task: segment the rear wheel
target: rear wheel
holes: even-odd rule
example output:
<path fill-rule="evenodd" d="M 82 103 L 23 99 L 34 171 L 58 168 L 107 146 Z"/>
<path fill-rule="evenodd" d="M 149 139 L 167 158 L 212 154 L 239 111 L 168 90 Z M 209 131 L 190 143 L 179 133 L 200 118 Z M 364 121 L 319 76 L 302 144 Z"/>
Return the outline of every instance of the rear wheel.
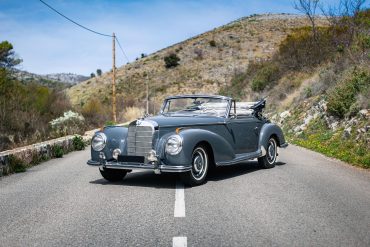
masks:
<path fill-rule="evenodd" d="M 201 184 L 205 182 L 209 167 L 209 157 L 205 147 L 203 146 L 197 146 L 194 150 L 192 154 L 192 164 L 191 171 L 181 174 L 181 178 L 185 184 L 192 186 L 200 185 Z"/>
<path fill-rule="evenodd" d="M 272 168 L 276 165 L 275 164 L 277 157 L 277 144 L 276 140 L 272 137 L 271 137 L 267 145 L 266 154 L 265 156 L 258 158 L 258 161 L 261 167 L 264 168 Z"/>
<path fill-rule="evenodd" d="M 126 176 L 127 172 L 126 170 L 117 169 L 101 168 L 103 169 L 99 169 L 101 174 L 103 178 L 111 182 L 121 181 Z"/>

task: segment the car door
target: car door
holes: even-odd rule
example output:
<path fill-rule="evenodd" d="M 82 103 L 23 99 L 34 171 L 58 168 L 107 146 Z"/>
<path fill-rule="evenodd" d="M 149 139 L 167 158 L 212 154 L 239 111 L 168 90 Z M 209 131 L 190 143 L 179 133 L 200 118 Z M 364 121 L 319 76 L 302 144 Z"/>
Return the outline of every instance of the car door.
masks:
<path fill-rule="evenodd" d="M 262 125 L 262 121 L 257 118 L 253 115 L 236 115 L 236 113 L 231 113 L 228 119 L 227 124 L 229 130 L 234 142 L 235 153 L 238 154 L 254 152 L 258 150 L 259 135 Z M 235 109 L 234 107 L 230 109 Z"/>

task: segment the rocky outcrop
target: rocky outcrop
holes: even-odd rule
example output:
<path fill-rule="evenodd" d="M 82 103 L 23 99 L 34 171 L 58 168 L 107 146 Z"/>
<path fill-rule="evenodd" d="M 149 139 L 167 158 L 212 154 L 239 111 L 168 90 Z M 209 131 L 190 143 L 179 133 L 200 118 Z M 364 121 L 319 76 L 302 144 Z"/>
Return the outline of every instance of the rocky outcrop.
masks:
<path fill-rule="evenodd" d="M 287 120 L 293 120 L 294 125 L 287 131 L 297 136 L 301 135 L 307 128 L 310 123 L 315 119 L 320 118 L 324 120 L 328 129 L 334 132 L 339 131 L 344 141 L 353 137 L 356 140 L 364 140 L 370 144 L 370 137 L 369 139 L 370 131 L 370 109 L 363 109 L 359 111 L 357 115 L 350 117 L 340 119 L 334 116 L 329 115 L 327 111 L 327 102 L 323 99 L 316 103 L 309 105 L 308 102 L 304 103 L 305 110 L 298 116 L 292 116 L 293 109 L 287 110 L 276 114 L 271 117 L 272 121 L 277 123 L 281 126 L 285 125 Z M 296 119 L 290 119 L 294 117 Z"/>

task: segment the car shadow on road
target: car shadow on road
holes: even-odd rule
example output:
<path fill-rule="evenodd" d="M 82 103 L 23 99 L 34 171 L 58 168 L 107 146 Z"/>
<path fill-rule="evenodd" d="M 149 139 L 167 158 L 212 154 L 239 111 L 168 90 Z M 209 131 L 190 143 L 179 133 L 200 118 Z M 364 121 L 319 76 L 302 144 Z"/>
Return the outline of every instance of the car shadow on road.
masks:
<path fill-rule="evenodd" d="M 212 170 L 208 175 L 208 180 L 211 181 L 217 181 L 235 177 L 245 175 L 254 172 L 265 169 L 261 168 L 257 161 L 248 161 L 242 163 L 229 166 L 218 167 Z M 281 162 L 276 162 L 276 166 L 281 166 L 286 164 L 287 163 Z"/>
<path fill-rule="evenodd" d="M 122 181 L 116 182 L 110 182 L 102 178 L 89 182 L 92 184 L 107 185 L 126 186 L 147 187 L 163 189 L 174 189 L 176 182 L 179 178 L 179 175 L 175 173 L 166 173 L 158 175 L 155 174 L 151 171 L 134 171 L 136 172 L 128 173 Z M 263 169 L 259 166 L 257 161 L 251 161 L 229 166 L 218 167 L 209 172 L 207 178 L 210 181 L 218 181 L 239 176 L 245 175 L 252 172 L 258 171 Z M 285 162 L 277 162 L 276 165 L 279 166 L 285 165 Z"/>
<path fill-rule="evenodd" d="M 170 189 L 174 189 L 175 185 L 178 175 L 176 174 L 163 174 L 157 175 L 153 173 L 155 172 L 149 171 L 134 171 L 136 172 L 128 173 L 122 181 L 116 182 L 110 182 L 102 178 L 89 182 L 95 184 L 106 185 L 129 186 L 144 187 L 159 188 Z"/>

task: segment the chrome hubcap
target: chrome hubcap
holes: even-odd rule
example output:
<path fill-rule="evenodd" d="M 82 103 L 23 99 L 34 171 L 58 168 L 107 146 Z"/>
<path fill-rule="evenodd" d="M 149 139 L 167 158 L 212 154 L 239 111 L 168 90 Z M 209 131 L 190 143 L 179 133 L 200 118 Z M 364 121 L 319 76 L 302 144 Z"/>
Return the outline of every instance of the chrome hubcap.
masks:
<path fill-rule="evenodd" d="M 267 160 L 270 164 L 274 162 L 276 158 L 276 143 L 274 139 L 270 139 L 268 148 L 267 153 Z"/>
<path fill-rule="evenodd" d="M 204 177 L 208 164 L 207 155 L 205 151 L 201 148 L 199 147 L 195 149 L 193 153 L 192 164 L 192 169 L 191 171 L 194 178 L 198 180 L 202 179 Z"/>

